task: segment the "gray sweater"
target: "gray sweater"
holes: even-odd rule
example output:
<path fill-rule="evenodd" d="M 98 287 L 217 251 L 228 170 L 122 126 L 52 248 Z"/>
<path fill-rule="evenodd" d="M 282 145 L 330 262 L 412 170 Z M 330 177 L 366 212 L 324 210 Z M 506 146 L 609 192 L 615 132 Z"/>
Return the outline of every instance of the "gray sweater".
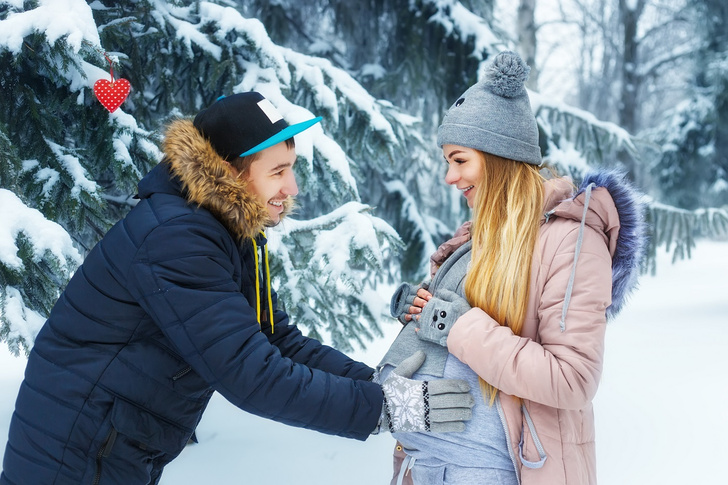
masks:
<path fill-rule="evenodd" d="M 505 433 L 497 405 L 489 406 L 480 390 L 479 378 L 470 368 L 448 352 L 445 347 L 419 339 L 414 330 L 415 325 L 409 323 L 402 330 L 378 366 L 383 380 L 395 366 L 418 350 L 423 350 L 427 356 L 423 365 L 412 379 L 429 380 L 441 377 L 466 380 L 470 385 L 476 404 L 473 410 L 473 417 L 466 425 L 464 433 L 393 433 L 394 437 L 402 444 L 406 452 L 416 458 L 418 464 L 425 466 L 439 466 L 445 464 L 461 467 L 484 468 L 495 468 L 505 470 L 515 470 L 506 445 Z M 470 261 L 471 242 L 467 242 L 453 253 L 438 270 L 429 286 L 429 291 L 435 296 L 440 288 L 451 290 L 464 297 L 464 281 Z"/>

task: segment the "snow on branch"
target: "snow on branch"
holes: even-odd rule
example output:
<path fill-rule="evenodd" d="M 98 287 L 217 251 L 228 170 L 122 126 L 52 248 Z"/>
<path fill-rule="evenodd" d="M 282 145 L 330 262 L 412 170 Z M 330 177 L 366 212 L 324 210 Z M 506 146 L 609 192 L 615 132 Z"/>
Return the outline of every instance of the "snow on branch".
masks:
<path fill-rule="evenodd" d="M 657 247 L 664 246 L 666 251 L 672 251 L 672 257 L 673 263 L 678 260 L 691 257 L 691 251 L 695 246 L 695 239 L 699 237 L 718 238 L 728 236 L 728 207 L 718 208 L 703 208 L 692 211 L 678 208 L 657 202 L 652 200 L 647 206 L 646 218 L 651 231 L 644 269 L 654 274 L 656 271 L 655 262 Z"/>
<path fill-rule="evenodd" d="M 92 11 L 87 2 L 80 0 L 40 0 L 36 8 L 22 12 L 10 13 L 4 20 L 0 20 L 0 48 L 5 48 L 16 55 L 20 53 L 25 38 L 35 32 L 42 33 L 50 45 L 61 39 L 65 39 L 70 49 L 75 53 L 79 52 L 84 41 L 89 42 L 94 45 L 100 45 L 99 35 L 93 18 Z"/>
<path fill-rule="evenodd" d="M 529 92 L 533 110 L 536 115 L 540 127 L 549 141 L 562 148 L 568 146 L 563 142 L 569 142 L 569 146 L 583 154 L 586 161 L 589 165 L 613 165 L 617 154 L 624 151 L 635 157 L 638 151 L 630 134 L 616 124 L 599 120 L 591 113 L 562 103 L 554 102 L 537 93 Z"/>
<path fill-rule="evenodd" d="M 429 19 L 430 22 L 438 23 L 444 27 L 447 33 L 451 33 L 455 32 L 464 40 L 472 37 L 474 41 L 474 49 L 472 55 L 478 59 L 483 60 L 483 53 L 492 51 L 494 46 L 504 44 L 492 31 L 489 24 L 481 17 L 475 14 L 468 9 L 460 2 L 456 0 L 426 0 L 423 4 L 430 4 L 437 10 Z"/>
<path fill-rule="evenodd" d="M 27 353 L 30 349 L 37 333 L 44 322 L 45 317 L 27 305 L 28 292 L 39 290 L 32 287 L 38 284 L 38 278 L 28 281 L 26 265 L 33 265 L 43 269 L 38 272 L 46 275 L 46 279 L 53 280 L 49 286 L 54 288 L 48 300 L 54 300 L 58 295 L 61 280 L 66 281 L 82 260 L 82 256 L 73 244 L 70 235 L 58 224 L 45 218 L 39 211 L 28 207 L 11 191 L 0 188 L 0 340 L 5 340 L 13 353 L 17 355 L 22 348 Z"/>
<path fill-rule="evenodd" d="M 5 340 L 9 349 L 17 357 L 22 349 L 28 355 L 36 336 L 45 321 L 45 317 L 28 307 L 20 291 L 12 286 L 0 287 L 0 341 Z"/>
<path fill-rule="evenodd" d="M 382 279 L 385 272 L 384 263 L 390 251 L 401 246 L 399 237 L 391 226 L 370 214 L 370 207 L 357 202 L 349 202 L 328 214 L 308 220 L 285 219 L 279 226 L 268 231 L 269 248 L 274 255 L 270 262 L 274 286 L 279 296 L 279 307 L 286 310 L 293 323 L 308 330 L 310 335 L 345 351 L 352 350 L 352 342 L 356 342 L 362 347 L 376 335 L 381 335 L 379 323 L 386 305 L 374 290 L 377 282 Z"/>
<path fill-rule="evenodd" d="M 23 268 L 22 260 L 18 255 L 19 249 L 16 243 L 18 235 L 22 234 L 29 239 L 33 250 L 33 260 L 42 260 L 48 253 L 52 254 L 67 270 L 73 270 L 82 260 L 82 256 L 73 245 L 70 235 L 58 224 L 45 218 L 40 211 L 27 206 L 11 191 L 0 188 L 0 265 L 19 270 Z"/>
<path fill-rule="evenodd" d="M 369 255 L 373 264 L 380 269 L 384 261 L 382 239 L 398 242 L 399 237 L 394 229 L 384 221 L 371 215 L 369 206 L 356 202 L 348 202 L 330 213 L 308 220 L 285 219 L 272 233 L 279 237 L 278 241 L 271 240 L 271 248 L 275 251 L 282 251 L 281 240 L 289 241 L 313 238 L 311 254 L 306 260 L 307 267 L 318 266 L 321 270 L 325 270 L 336 280 L 351 271 L 350 261 L 356 258 L 356 253 Z M 311 235 L 307 237 L 304 233 Z"/>

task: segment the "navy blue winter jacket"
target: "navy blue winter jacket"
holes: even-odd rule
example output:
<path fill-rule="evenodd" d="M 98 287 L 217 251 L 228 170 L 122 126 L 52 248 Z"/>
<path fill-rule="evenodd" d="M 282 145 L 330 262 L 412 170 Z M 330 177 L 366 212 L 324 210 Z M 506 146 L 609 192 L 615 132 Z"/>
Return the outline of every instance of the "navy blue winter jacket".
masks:
<path fill-rule="evenodd" d="M 93 249 L 64 290 L 35 341 L 13 415 L 0 484 L 92 484 L 106 456 L 115 452 L 109 437 L 123 436 L 153 458 L 153 475 L 181 451 L 197 425 L 213 391 L 217 391 L 240 409 L 287 424 L 362 440 L 376 427 L 382 407 L 381 386 L 368 381 L 374 370 L 302 334 L 276 306 L 276 294 L 272 293 L 274 332 L 268 320 L 267 295 L 256 294 L 256 261 L 252 237 L 262 246 L 262 210 L 244 190 L 245 186 L 227 176 L 220 160 L 188 120 L 179 120 L 166 132 L 165 159 L 139 183 L 139 202 Z M 257 315 L 258 300 L 262 306 L 260 325 Z M 267 284 L 263 280 L 258 285 L 264 293 Z"/>

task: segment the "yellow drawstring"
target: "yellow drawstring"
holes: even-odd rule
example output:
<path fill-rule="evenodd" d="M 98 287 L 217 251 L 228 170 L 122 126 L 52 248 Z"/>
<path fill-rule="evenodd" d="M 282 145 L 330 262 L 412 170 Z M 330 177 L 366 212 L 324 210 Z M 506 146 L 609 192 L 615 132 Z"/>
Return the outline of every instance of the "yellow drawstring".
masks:
<path fill-rule="evenodd" d="M 272 298 L 269 263 L 267 244 L 264 247 L 265 277 L 267 285 L 267 291 L 269 315 L 271 328 L 271 333 L 274 333 L 274 327 L 272 303 Z M 254 238 L 251 238 L 253 243 L 254 250 L 255 268 L 256 303 L 256 313 L 259 324 L 261 320 L 260 282 L 259 284 L 259 266 L 258 247 Z M 265 233 L 261 230 L 261 234 L 265 237 Z"/>
<path fill-rule="evenodd" d="M 256 304 L 257 320 L 260 324 L 260 296 L 259 273 L 259 265 L 258 250 L 256 242 L 254 238 L 251 237 L 254 249 L 255 271 L 255 277 L 256 299 Z"/>
<path fill-rule="evenodd" d="M 272 299 L 271 282 L 269 262 L 267 244 L 264 247 L 265 267 L 267 287 L 268 305 L 270 320 L 271 330 L 271 334 L 275 333 L 274 332 L 273 308 Z M 264 238 L 265 236 L 264 232 L 263 234 Z"/>

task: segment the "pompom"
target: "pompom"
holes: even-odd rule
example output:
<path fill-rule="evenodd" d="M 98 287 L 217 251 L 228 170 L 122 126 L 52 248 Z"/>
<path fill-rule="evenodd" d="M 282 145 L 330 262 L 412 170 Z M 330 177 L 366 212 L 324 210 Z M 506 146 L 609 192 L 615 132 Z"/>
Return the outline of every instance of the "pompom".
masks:
<path fill-rule="evenodd" d="M 496 95 L 508 98 L 512 98 L 521 94 L 524 92 L 524 84 L 528 77 L 530 71 L 530 67 L 526 65 L 519 55 L 510 51 L 505 51 L 498 54 L 488 68 L 485 74 L 484 84 Z"/>

